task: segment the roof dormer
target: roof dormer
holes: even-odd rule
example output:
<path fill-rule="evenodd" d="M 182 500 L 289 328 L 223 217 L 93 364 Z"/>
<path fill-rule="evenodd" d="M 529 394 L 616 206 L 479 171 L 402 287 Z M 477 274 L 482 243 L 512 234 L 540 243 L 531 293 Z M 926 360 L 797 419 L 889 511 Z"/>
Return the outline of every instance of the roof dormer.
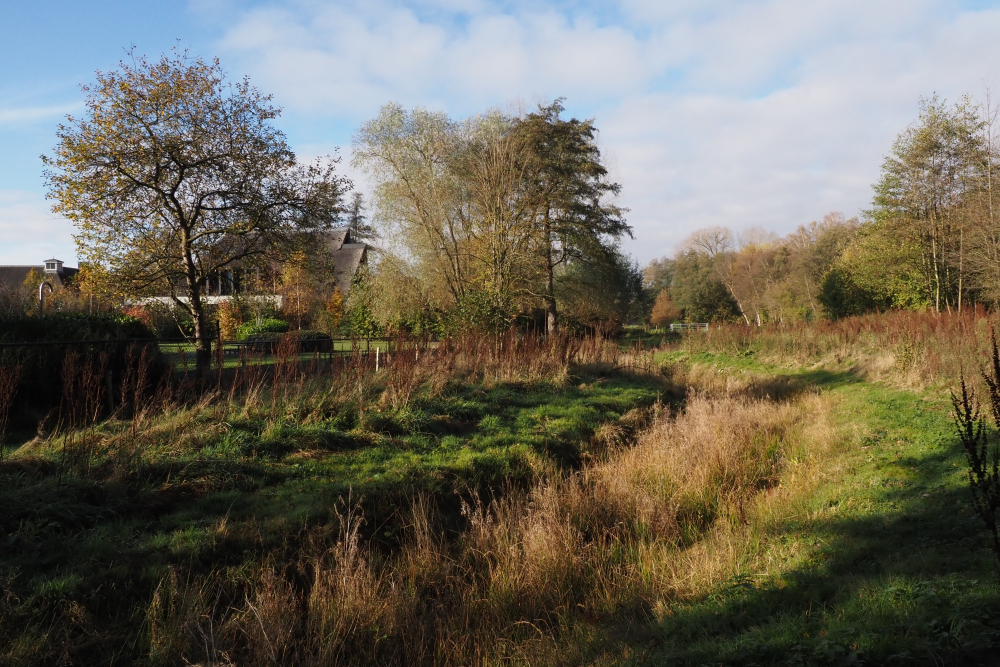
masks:
<path fill-rule="evenodd" d="M 63 269 L 63 263 L 61 260 L 53 259 L 47 259 L 44 263 L 45 269 L 45 273 L 61 273 Z"/>

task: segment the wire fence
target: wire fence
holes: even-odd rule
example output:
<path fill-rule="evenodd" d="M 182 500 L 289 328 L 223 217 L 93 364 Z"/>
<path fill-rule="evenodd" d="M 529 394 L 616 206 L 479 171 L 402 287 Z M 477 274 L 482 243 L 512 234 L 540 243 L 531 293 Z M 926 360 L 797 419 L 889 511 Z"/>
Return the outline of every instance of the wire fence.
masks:
<path fill-rule="evenodd" d="M 60 423 L 91 423 L 104 416 L 119 412 L 129 404 L 138 405 L 146 394 L 167 389 L 178 395 L 197 395 L 207 390 L 229 388 L 251 377 L 261 380 L 274 380 L 292 374 L 304 376 L 338 372 L 347 364 L 378 367 L 379 358 L 405 348 L 427 349 L 431 342 L 381 338 L 329 338 L 298 340 L 295 335 L 283 335 L 270 340 L 230 341 L 217 338 L 208 342 L 209 353 L 200 360 L 196 341 L 184 338 L 114 338 L 0 343 L 0 448 L 7 426 L 23 429 L 44 423 L 53 414 Z"/>

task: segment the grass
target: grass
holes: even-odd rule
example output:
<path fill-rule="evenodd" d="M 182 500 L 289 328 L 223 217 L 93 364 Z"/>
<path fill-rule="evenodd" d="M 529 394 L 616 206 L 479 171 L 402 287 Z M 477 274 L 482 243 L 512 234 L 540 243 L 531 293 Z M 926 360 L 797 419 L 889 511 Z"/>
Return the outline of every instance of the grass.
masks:
<path fill-rule="evenodd" d="M 725 377 L 749 373 L 801 379 L 821 390 L 834 438 L 828 450 L 813 453 L 808 473 L 789 480 L 784 493 L 762 498 L 746 530 L 755 543 L 747 552 L 744 566 L 719 585 L 662 606 L 649 636 L 657 647 L 640 652 L 649 664 L 693 663 L 759 664 L 990 664 L 1000 634 L 1000 595 L 991 555 L 985 548 L 981 521 L 971 512 L 963 454 L 950 420 L 950 404 L 942 391 L 912 392 L 863 381 L 851 372 L 779 368 L 749 358 L 703 353 L 691 356 L 675 352 L 667 358 Z"/>
<path fill-rule="evenodd" d="M 98 425 L 32 438 L 0 463 L 0 596 L 0 662 L 15 664 L 121 664 L 704 665 L 990 664 L 1000 636 L 1000 588 L 979 520 L 970 509 L 963 454 L 950 421 L 944 363 L 933 373 L 878 359 L 874 333 L 810 353 L 799 347 L 780 355 L 788 341 L 829 341 L 830 330 L 758 337 L 739 347 L 725 331 L 650 351 L 648 342 L 625 341 L 620 347 L 569 341 L 448 344 L 420 359 L 403 356 L 376 375 L 367 357 L 354 357 L 334 374 L 308 379 L 283 368 L 247 379 L 238 391 L 177 399 Z M 883 332 L 931 325 L 895 322 L 864 325 Z"/>
<path fill-rule="evenodd" d="M 333 378 L 292 378 L 288 386 L 273 388 L 252 383 L 241 396 L 210 396 L 187 403 L 169 403 L 150 412 L 29 440 L 0 463 L 0 503 L 5 509 L 0 526 L 0 584 L 3 592 L 0 622 L 8 631 L 0 645 L 6 661 L 25 664 L 66 658 L 79 663 L 156 661 L 157 639 L 150 635 L 149 615 L 166 583 L 215 576 L 222 571 L 229 583 L 271 561 L 292 562 L 346 510 L 365 514 L 365 525 L 355 524 L 365 542 L 389 553 L 400 547 L 410 521 L 410 505 L 415 498 L 427 498 L 440 528 L 453 533 L 464 527 L 463 504 L 480 504 L 530 486 L 544 472 L 576 469 L 602 445 L 601 427 L 653 406 L 665 392 L 662 378 L 624 371 L 607 364 L 577 365 L 571 374 L 561 361 L 542 374 L 531 371 L 532 351 L 511 378 L 498 366 L 488 378 L 477 360 L 462 370 L 462 355 L 471 351 L 459 349 L 426 362 L 375 374 L 364 356 Z M 424 371 L 429 386 L 408 395 L 398 383 Z M 449 367 L 436 378 L 441 362 Z M 518 349 L 506 358 L 514 364 Z"/>

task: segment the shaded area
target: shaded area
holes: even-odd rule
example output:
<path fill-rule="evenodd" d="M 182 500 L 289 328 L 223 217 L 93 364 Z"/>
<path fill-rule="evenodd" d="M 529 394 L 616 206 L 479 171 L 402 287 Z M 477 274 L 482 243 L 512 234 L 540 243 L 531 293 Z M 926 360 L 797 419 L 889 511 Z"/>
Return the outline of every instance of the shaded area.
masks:
<path fill-rule="evenodd" d="M 133 662 L 142 654 L 144 618 L 155 587 L 171 566 L 196 575 L 253 562 L 292 560 L 313 527 L 332 525 L 346 498 L 361 504 L 365 514 L 364 537 L 386 551 L 396 547 L 408 516 L 403 516 L 419 493 L 432 499 L 446 531 L 459 531 L 464 524 L 459 502 L 475 494 L 487 498 L 531 484 L 539 460 L 568 469 L 579 465 L 598 428 L 637 407 L 652 405 L 663 393 L 664 385 L 653 378 L 614 373 L 601 376 L 580 376 L 561 390 L 547 384 L 506 383 L 491 387 L 457 386 L 437 398 L 418 398 L 400 410 L 370 409 L 364 415 L 339 413 L 320 423 L 235 419 L 219 424 L 191 424 L 206 431 L 193 449 L 123 465 L 113 457 L 88 455 L 86 431 L 37 456 L 20 455 L 0 463 L 0 625 L 13 630 L 4 641 L 47 642 L 77 663 Z M 106 424 L 99 429 L 127 428 L 127 424 Z"/>

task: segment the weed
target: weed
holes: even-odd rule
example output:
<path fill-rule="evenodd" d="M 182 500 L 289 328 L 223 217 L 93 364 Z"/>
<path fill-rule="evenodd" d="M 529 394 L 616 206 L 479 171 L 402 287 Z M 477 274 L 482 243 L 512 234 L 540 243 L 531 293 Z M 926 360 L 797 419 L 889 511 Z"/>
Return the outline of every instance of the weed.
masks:
<path fill-rule="evenodd" d="M 987 388 L 987 394 L 994 427 L 992 431 L 987 430 L 985 418 L 981 414 L 975 395 L 969 391 L 963 374 L 960 380 L 960 396 L 952 392 L 952 401 L 956 428 L 967 457 L 969 486 L 971 491 L 974 509 L 992 536 L 991 546 L 1000 567 L 1000 535 L 997 524 L 997 512 L 1000 507 L 1000 447 L 997 443 L 997 432 L 1000 428 L 1000 355 L 994 333 L 991 337 L 992 353 L 988 369 L 981 372 Z"/>

